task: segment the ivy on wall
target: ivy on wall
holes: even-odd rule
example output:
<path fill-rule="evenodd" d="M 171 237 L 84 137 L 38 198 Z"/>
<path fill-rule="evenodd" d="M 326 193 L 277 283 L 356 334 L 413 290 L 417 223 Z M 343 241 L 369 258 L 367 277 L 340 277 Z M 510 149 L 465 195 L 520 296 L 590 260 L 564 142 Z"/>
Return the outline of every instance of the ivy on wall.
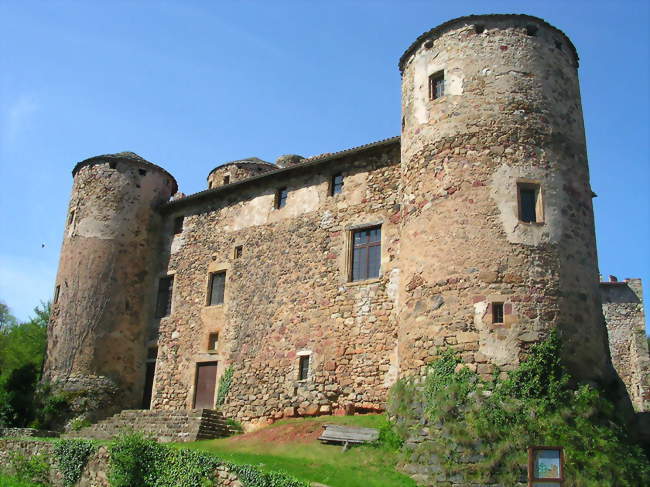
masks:
<path fill-rule="evenodd" d="M 54 446 L 54 451 L 59 471 L 63 474 L 64 487 L 73 487 L 81 477 L 84 468 L 90 455 L 96 450 L 96 446 L 92 441 L 79 439 L 64 439 L 56 442 Z"/>
<path fill-rule="evenodd" d="M 406 441 L 422 429 L 423 419 L 431 433 L 424 442 L 406 447 L 412 462 L 437 463 L 447 476 L 459 475 L 472 482 L 499 483 L 509 487 L 526 478 L 527 447 L 533 445 L 560 445 L 565 447 L 566 475 L 572 485 L 580 487 L 609 485 L 626 486 L 650 485 L 650 463 L 640 447 L 632 442 L 610 403 L 595 389 L 588 385 L 570 386 L 574 383 L 560 361 L 560 340 L 555 332 L 545 341 L 532 347 L 529 357 L 504 379 L 499 379 L 497 373 L 492 381 L 484 381 L 468 368 L 460 366 L 462 362 L 457 353 L 449 349 L 439 351 L 439 358 L 430 364 L 423 384 L 407 378 L 400 381 L 391 390 L 388 407 L 396 422 L 396 431 Z"/>
<path fill-rule="evenodd" d="M 217 393 L 216 404 L 218 406 L 222 406 L 225 402 L 225 400 L 231 387 L 234 373 L 234 369 L 231 364 L 224 372 L 220 379 Z"/>

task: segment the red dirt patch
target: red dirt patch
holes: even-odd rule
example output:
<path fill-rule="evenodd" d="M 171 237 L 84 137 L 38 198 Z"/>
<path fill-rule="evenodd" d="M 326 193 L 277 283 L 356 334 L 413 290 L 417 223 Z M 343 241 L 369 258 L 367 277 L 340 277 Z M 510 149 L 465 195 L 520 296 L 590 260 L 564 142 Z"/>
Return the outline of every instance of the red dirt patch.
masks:
<path fill-rule="evenodd" d="M 308 421 L 295 423 L 276 425 L 264 428 L 254 432 L 229 438 L 225 441 L 234 443 L 245 442 L 272 442 L 277 444 L 292 443 L 309 443 L 317 440 L 323 430 L 323 425 L 329 422 L 324 420 L 322 421 Z"/>

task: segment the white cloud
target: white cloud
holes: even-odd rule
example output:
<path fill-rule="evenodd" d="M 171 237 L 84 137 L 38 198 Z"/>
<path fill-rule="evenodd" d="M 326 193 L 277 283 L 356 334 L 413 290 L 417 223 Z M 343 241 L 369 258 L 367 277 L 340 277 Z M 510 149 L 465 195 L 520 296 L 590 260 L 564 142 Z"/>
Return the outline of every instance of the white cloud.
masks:
<path fill-rule="evenodd" d="M 41 301 L 51 300 L 56 272 L 56 267 L 48 263 L 22 257 L 0 255 L 0 300 L 5 303 L 19 320 L 25 320 L 33 314 L 33 308 L 39 305 Z"/>
<path fill-rule="evenodd" d="M 22 94 L 9 103 L 9 106 L 3 110 L 2 119 L 2 128 L 0 132 L 0 139 L 5 146 L 14 142 L 22 131 L 28 126 L 33 114 L 40 108 L 34 95 L 26 94 Z"/>

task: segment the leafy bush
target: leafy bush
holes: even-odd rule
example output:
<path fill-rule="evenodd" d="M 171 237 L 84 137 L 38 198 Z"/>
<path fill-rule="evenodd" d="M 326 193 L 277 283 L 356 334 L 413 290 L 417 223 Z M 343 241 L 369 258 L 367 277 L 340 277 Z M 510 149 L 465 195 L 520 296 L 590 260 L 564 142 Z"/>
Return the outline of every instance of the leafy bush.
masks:
<path fill-rule="evenodd" d="M 175 449 L 158 443 L 140 434 L 130 434 L 119 437 L 110 447 L 111 463 L 109 473 L 109 479 L 111 487 L 202 487 L 214 485 L 215 471 L 220 465 L 225 465 L 239 476 L 244 487 L 307 487 L 307 484 L 282 473 L 264 473 L 251 466 L 244 466 L 228 464 L 217 457 L 202 452 L 186 449 Z"/>
<path fill-rule="evenodd" d="M 613 407 L 597 390 L 585 384 L 572 389 L 570 377 L 560 362 L 560 341 L 555 332 L 548 339 L 532 348 L 530 357 L 504 379 L 485 382 L 467 368 L 459 368 L 460 359 L 453 350 L 441 351 L 439 359 L 430 364 L 424 384 L 417 384 L 412 380 L 402 380 L 391 392 L 389 409 L 397 418 L 398 432 L 406 439 L 412 432 L 422 429 L 423 415 L 432 430 L 431 438 L 410 453 L 415 456 L 435 455 L 448 475 L 458 474 L 474 482 L 498 482 L 510 487 L 524 477 L 528 445 L 561 445 L 565 447 L 566 475 L 576 487 L 611 485 L 624 486 L 650 485 L 650 464 L 640 448 L 631 442 Z"/>
<path fill-rule="evenodd" d="M 11 473 L 17 481 L 29 482 L 36 485 L 48 486 L 49 474 L 49 464 L 46 456 L 40 454 L 29 456 L 29 457 L 17 452 L 12 452 L 9 456 L 8 464 L 4 469 L 7 473 Z"/>
<path fill-rule="evenodd" d="M 89 456 L 95 451 L 95 445 L 90 440 L 74 439 L 65 439 L 55 442 L 54 451 L 57 461 L 59 471 L 63 474 L 64 487 L 73 487 L 80 478 Z"/>

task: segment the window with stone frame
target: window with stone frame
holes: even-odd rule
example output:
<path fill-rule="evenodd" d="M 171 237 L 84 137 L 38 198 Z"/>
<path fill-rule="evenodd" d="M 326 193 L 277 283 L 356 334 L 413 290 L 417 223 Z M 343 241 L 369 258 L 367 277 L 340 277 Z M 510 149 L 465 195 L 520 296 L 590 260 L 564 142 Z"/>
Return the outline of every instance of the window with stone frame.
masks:
<path fill-rule="evenodd" d="M 213 352 L 217 350 L 219 336 L 219 332 L 213 332 L 208 334 L 208 341 L 207 350 Z"/>
<path fill-rule="evenodd" d="M 173 231 L 174 235 L 182 233 L 183 229 L 184 221 L 184 216 L 179 216 L 174 219 L 173 226 Z"/>
<path fill-rule="evenodd" d="M 209 285 L 208 304 L 209 306 L 223 304 L 224 300 L 225 289 L 226 273 L 224 270 L 219 272 L 211 273 L 210 276 Z"/>
<path fill-rule="evenodd" d="M 493 302 L 492 305 L 492 323 L 496 323 L 500 324 L 504 323 L 504 303 L 498 302 Z"/>
<path fill-rule="evenodd" d="M 175 276 L 172 275 L 161 278 L 159 281 L 156 310 L 156 318 L 162 318 L 170 315 L 172 306 L 173 287 L 174 277 Z"/>
<path fill-rule="evenodd" d="M 276 209 L 280 209 L 286 206 L 287 199 L 288 195 L 288 191 L 286 187 L 277 190 L 275 196 L 275 202 L 274 206 Z"/>
<path fill-rule="evenodd" d="M 429 99 L 434 100 L 443 97 L 445 93 L 445 84 L 444 71 L 439 71 L 429 76 L 429 81 L 428 85 L 429 89 Z"/>
<path fill-rule="evenodd" d="M 357 230 L 352 232 L 352 244 L 350 281 L 360 281 L 379 277 L 381 261 L 381 226 L 375 226 L 373 227 Z"/>
<path fill-rule="evenodd" d="M 342 193 L 343 189 L 344 182 L 343 173 L 338 173 L 331 176 L 330 187 L 330 196 L 334 196 Z"/>
<path fill-rule="evenodd" d="M 309 377 L 310 355 L 303 355 L 299 357 L 299 363 L 298 380 L 307 380 Z"/>
<path fill-rule="evenodd" d="M 518 182 L 517 185 L 518 209 L 518 220 L 525 223 L 543 223 L 543 205 L 540 184 L 531 182 Z"/>

